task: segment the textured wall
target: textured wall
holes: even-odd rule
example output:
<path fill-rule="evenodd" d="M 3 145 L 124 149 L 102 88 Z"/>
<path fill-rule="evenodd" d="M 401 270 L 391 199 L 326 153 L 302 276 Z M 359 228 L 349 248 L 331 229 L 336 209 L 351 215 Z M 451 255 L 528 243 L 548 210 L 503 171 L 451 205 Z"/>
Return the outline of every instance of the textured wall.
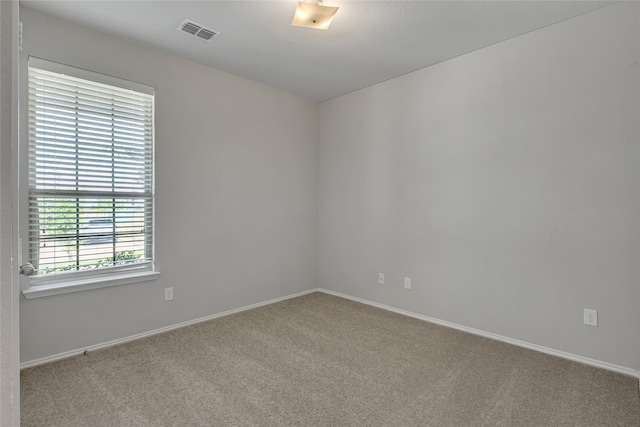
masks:
<path fill-rule="evenodd" d="M 640 369 L 640 221 L 640 23 L 639 3 L 620 3 L 320 104 L 319 136 L 319 286 L 473 328 L 634 369 Z M 583 308 L 599 309 L 599 328 L 582 326 Z M 413 277 L 413 289 L 407 292 L 402 286 L 403 276 Z M 377 285 L 377 272 L 386 272 L 386 285 Z"/>
<path fill-rule="evenodd" d="M 116 339 L 310 289 L 316 287 L 317 147 L 317 103 L 155 50 L 126 42 L 58 19 L 24 7 L 20 12 L 24 27 L 24 51 L 21 59 L 24 100 L 26 61 L 29 55 L 135 81 L 156 87 L 156 265 L 162 276 L 156 281 L 21 301 L 21 359 L 25 362 Z M 175 301 L 164 302 L 164 287 L 174 286 Z"/>

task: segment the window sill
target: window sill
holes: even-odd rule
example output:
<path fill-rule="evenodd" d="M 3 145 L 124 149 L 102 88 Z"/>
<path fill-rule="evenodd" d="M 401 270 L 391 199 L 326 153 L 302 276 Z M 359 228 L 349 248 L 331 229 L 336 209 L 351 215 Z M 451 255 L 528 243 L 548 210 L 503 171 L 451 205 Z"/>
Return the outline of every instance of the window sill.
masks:
<path fill-rule="evenodd" d="M 158 278 L 161 273 L 157 272 L 146 271 L 141 272 L 117 275 L 106 277 L 94 277 L 46 285 L 32 287 L 22 292 L 26 299 L 30 299 L 82 291 L 134 283 L 154 280 Z"/>

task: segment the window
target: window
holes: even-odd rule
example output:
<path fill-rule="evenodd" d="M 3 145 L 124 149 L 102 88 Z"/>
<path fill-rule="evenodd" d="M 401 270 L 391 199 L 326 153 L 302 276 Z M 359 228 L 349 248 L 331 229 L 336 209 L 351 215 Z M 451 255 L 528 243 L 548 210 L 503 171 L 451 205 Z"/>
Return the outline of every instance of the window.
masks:
<path fill-rule="evenodd" d="M 28 209 L 29 257 L 37 272 L 30 282 L 32 286 L 46 283 L 84 279 L 88 276 L 97 278 L 135 272 L 153 271 L 153 141 L 154 89 L 133 83 L 41 60 L 29 58 L 29 138 Z"/>

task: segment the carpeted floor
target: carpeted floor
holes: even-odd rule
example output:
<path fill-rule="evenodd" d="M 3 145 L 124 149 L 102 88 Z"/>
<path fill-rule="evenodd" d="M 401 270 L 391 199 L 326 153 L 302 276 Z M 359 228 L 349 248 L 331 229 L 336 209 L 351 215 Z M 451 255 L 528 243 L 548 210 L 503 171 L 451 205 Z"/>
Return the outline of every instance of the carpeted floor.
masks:
<path fill-rule="evenodd" d="M 640 426 L 640 401 L 636 379 L 410 318 L 322 293 L 315 293 L 73 358 L 22 371 L 22 426 L 87 426 L 390 426 Z"/>

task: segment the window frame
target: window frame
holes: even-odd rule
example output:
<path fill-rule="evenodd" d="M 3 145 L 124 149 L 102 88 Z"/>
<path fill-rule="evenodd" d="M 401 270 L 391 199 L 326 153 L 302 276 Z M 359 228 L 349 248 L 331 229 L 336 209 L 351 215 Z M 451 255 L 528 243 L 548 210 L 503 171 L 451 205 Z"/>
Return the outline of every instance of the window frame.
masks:
<path fill-rule="evenodd" d="M 150 220 L 152 229 L 149 237 L 151 241 L 143 243 L 151 250 L 150 259 L 135 263 L 40 275 L 28 277 L 28 286 L 23 290 L 23 294 L 27 299 L 131 283 L 153 280 L 160 276 L 155 269 L 155 243 L 156 239 L 155 216 L 155 91 L 153 87 L 114 77 L 29 56 L 27 70 L 34 68 L 123 89 L 133 91 L 151 96 L 151 163 L 149 171 L 151 175 L 150 192 L 150 206 L 151 211 Z M 27 238 L 27 247 L 31 246 L 29 207 L 26 207 L 26 231 L 23 235 Z M 32 190 L 29 182 L 22 186 L 26 199 L 32 198 Z M 27 146 L 27 157 L 31 157 L 31 135 L 27 132 L 26 142 Z M 27 248 L 27 260 L 31 258 L 30 248 Z M 30 160 L 22 164 L 29 164 L 27 171 L 31 167 Z M 30 77 L 27 77 L 27 86 L 30 87 Z M 27 113 L 27 122 L 30 122 L 30 113 Z M 30 100 L 28 95 L 26 99 L 29 108 Z"/>

